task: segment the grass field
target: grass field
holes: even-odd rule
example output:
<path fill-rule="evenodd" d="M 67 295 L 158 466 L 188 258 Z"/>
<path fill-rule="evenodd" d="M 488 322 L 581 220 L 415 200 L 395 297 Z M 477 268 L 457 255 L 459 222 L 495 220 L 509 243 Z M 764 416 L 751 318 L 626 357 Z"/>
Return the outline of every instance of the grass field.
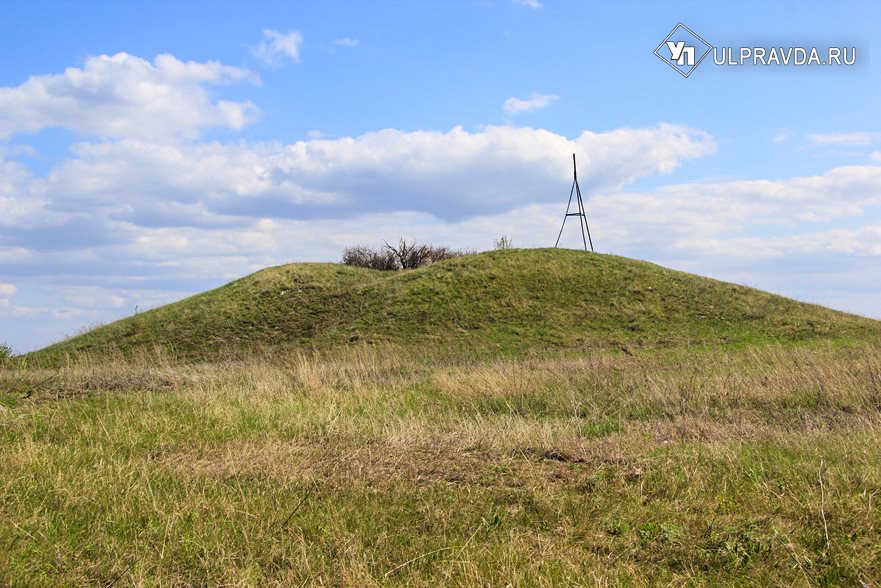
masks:
<path fill-rule="evenodd" d="M 560 257 L 561 267 L 582 260 L 589 270 L 568 269 L 583 289 L 596 265 L 609 282 L 591 286 L 616 302 L 580 304 L 562 278 L 528 286 L 534 253 L 504 253 L 447 262 L 409 274 L 373 275 L 335 266 L 277 268 L 235 284 L 253 300 L 255 279 L 266 279 L 265 292 L 288 290 L 292 273 L 316 299 L 332 298 L 351 314 L 311 320 L 312 345 L 299 345 L 303 317 L 253 330 L 249 344 L 224 358 L 220 344 L 180 339 L 172 349 L 147 345 L 147 332 L 173 338 L 176 327 L 155 317 L 179 312 L 202 337 L 212 315 L 223 338 L 243 336 L 255 310 L 234 314 L 234 291 L 226 288 L 117 324 L 0 367 L 0 585 L 231 586 L 370 585 L 878 585 L 881 580 L 881 354 L 877 323 L 741 288 L 607 256 Z M 452 296 L 462 282 L 480 284 L 486 271 L 496 272 L 502 290 Z M 557 289 L 566 311 L 540 310 Z M 476 328 L 449 328 L 444 313 L 450 313 Z M 296 273 L 314 271 L 327 279 L 323 286 Z M 478 271 L 475 260 L 495 260 L 495 267 Z M 438 290 L 437 298 L 418 299 L 427 286 Z M 338 269 L 347 286 L 333 285 Z"/>

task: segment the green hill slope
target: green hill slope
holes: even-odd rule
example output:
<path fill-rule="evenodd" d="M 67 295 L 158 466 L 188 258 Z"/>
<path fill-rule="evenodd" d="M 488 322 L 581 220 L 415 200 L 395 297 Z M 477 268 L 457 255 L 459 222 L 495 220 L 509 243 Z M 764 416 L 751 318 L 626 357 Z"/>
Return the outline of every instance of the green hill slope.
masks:
<path fill-rule="evenodd" d="M 485 252 L 406 272 L 380 272 L 334 264 L 301 263 L 268 268 L 217 289 L 118 321 L 31 354 L 32 359 L 55 362 L 69 355 L 130 354 L 160 346 L 185 359 L 207 359 L 262 348 L 323 348 L 365 342 L 422 343 L 460 351 L 511 352 L 543 347 L 668 346 L 691 344 L 731 344 L 818 339 L 860 339 L 881 337 L 881 323 L 780 297 L 749 288 L 704 278 L 621 257 L 564 250 L 538 249 Z"/>

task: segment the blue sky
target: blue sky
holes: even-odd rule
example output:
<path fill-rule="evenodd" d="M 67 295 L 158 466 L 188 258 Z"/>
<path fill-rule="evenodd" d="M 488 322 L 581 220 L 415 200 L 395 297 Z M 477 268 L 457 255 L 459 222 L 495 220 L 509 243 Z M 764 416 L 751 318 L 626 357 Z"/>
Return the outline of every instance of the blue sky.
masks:
<path fill-rule="evenodd" d="M 481 250 L 505 233 L 519 246 L 553 245 L 568 194 L 571 152 L 579 154 L 580 175 L 597 248 L 881 318 L 881 118 L 881 67 L 874 44 L 881 7 L 871 2 L 598 3 L 496 0 L 461 2 L 106 3 L 8 2 L 1 5 L 0 70 L 0 339 L 22 353 L 87 327 L 193 294 L 268 265 L 305 260 L 337 260 L 344 245 L 407 237 Z M 686 80 L 651 53 L 679 21 L 717 47 L 856 47 L 856 65 L 832 67 L 715 66 L 708 57 Z M 575 231 L 564 235 L 567 246 L 578 244 Z"/>

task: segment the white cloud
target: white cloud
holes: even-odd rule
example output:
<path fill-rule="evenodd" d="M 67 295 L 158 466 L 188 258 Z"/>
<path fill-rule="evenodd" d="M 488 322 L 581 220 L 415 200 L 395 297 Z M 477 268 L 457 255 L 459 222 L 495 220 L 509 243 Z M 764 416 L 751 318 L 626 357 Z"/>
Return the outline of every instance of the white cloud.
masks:
<path fill-rule="evenodd" d="M 284 34 L 272 29 L 263 29 L 263 39 L 257 46 L 252 49 L 252 53 L 266 64 L 272 66 L 279 65 L 282 61 L 287 60 L 294 62 L 300 62 L 300 46 L 303 42 L 303 36 L 297 31 L 290 31 Z"/>
<path fill-rule="evenodd" d="M 359 45 L 359 40 L 356 38 L 345 37 L 345 38 L 336 39 L 334 42 L 334 45 L 339 46 L 346 46 L 353 47 Z"/>
<path fill-rule="evenodd" d="M 835 289 L 868 290 L 881 294 L 881 272 L 871 268 L 881 266 L 881 225 L 866 214 L 870 207 L 881 208 L 881 166 L 851 166 L 833 169 L 819 176 L 792 178 L 774 181 L 750 181 L 674 184 L 647 192 L 614 192 L 595 195 L 585 202 L 593 237 L 599 251 L 646 259 L 687 271 L 740 282 L 827 304 L 840 298 L 830 296 Z M 549 227 L 561 223 L 564 204 L 542 206 L 502 230 L 524 244 L 524 236 L 549 233 Z M 563 242 L 569 246 L 580 246 L 580 235 L 568 223 Z M 856 228 L 828 229 L 827 221 L 846 218 Z M 847 308 L 869 314 L 881 315 L 878 304 Z M 854 280 L 841 274 L 849 271 L 857 276 Z"/>
<path fill-rule="evenodd" d="M 103 287 L 71 285 L 62 287 L 57 289 L 56 293 L 61 302 L 66 306 L 82 309 L 99 309 L 110 308 L 114 309 L 121 308 L 126 302 L 126 298 L 119 293 Z"/>
<path fill-rule="evenodd" d="M 32 157 L 38 156 L 37 151 L 32 147 L 28 145 L 20 145 L 0 144 L 0 161 L 10 156 L 25 155 Z"/>
<path fill-rule="evenodd" d="M 848 132 L 844 133 L 822 134 L 815 133 L 806 135 L 811 144 L 818 145 L 853 146 L 866 146 L 881 139 L 881 133 L 863 132 Z"/>
<path fill-rule="evenodd" d="M 869 159 L 876 162 L 881 162 L 881 151 L 874 151 L 869 155 Z"/>
<path fill-rule="evenodd" d="M 538 9 L 542 7 L 541 1 L 537 0 L 512 0 L 515 4 L 527 7 L 534 9 Z"/>
<path fill-rule="evenodd" d="M 206 128 L 221 127 L 238 130 L 256 117 L 258 110 L 252 103 L 213 100 L 204 86 L 244 81 L 259 81 L 254 74 L 246 70 L 213 62 L 184 62 L 168 54 L 159 55 L 152 62 L 124 53 L 111 56 L 104 55 L 87 58 L 82 68 L 69 67 L 61 74 L 33 76 L 19 86 L 0 88 L 0 138 L 7 138 L 17 133 L 30 133 L 53 127 L 67 128 L 81 134 L 102 137 L 133 137 L 152 140 L 165 140 L 179 136 L 193 137 Z"/>
<path fill-rule="evenodd" d="M 238 222 L 236 218 L 275 217 L 325 218 L 402 210 L 423 211 L 445 220 L 506 211 L 529 203 L 556 200 L 558 191 L 568 188 L 572 152 L 577 154 L 584 187 L 591 192 L 616 189 L 646 175 L 670 172 L 684 161 L 715 152 L 715 141 L 706 133 L 685 127 L 664 124 L 644 129 L 624 129 L 601 133 L 585 132 L 572 139 L 542 129 L 495 127 L 469 133 L 459 126 L 447 132 L 385 130 L 354 137 L 302 141 L 292 144 L 157 144 L 131 139 L 114 142 L 77 144 L 71 150 L 76 157 L 62 163 L 42 178 L 17 180 L 8 199 L 0 191 L 0 210 L 9 209 L 0 226 L 8 223 L 11 246 L 64 234 L 60 229 L 66 227 L 72 239 L 115 238 L 114 225 L 122 236 L 129 231 L 117 222 L 148 226 L 224 226 Z M 10 195 L 16 191 L 32 194 L 24 208 Z M 36 225 L 47 230 L 27 232 Z"/>
<path fill-rule="evenodd" d="M 792 137 L 791 133 L 787 132 L 781 132 L 773 137 L 773 142 L 777 144 L 782 144 L 788 141 Z"/>
<path fill-rule="evenodd" d="M 11 307 L 10 298 L 17 292 L 17 288 L 15 285 L 6 283 L 0 283 L 0 309 L 6 309 Z"/>
<path fill-rule="evenodd" d="M 558 96 L 552 95 L 534 94 L 529 98 L 522 98 L 512 97 L 505 100 L 503 104 L 503 108 L 506 113 L 510 115 L 515 115 L 524 112 L 528 112 L 538 110 L 544 108 L 554 101 L 559 100 Z"/>

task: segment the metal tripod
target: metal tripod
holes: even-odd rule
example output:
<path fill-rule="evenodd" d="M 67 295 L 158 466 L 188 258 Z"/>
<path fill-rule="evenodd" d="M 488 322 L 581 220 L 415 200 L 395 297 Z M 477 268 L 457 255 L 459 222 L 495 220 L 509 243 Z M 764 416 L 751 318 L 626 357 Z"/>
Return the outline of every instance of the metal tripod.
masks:
<path fill-rule="evenodd" d="M 590 245 L 590 252 L 594 251 L 593 246 L 579 184 L 578 183 L 575 155 L 573 152 L 573 175 L 574 179 L 569 198 L 565 215 L 555 246 L 557 248 L 567 219 L 571 216 L 575 216 L 579 217 L 579 224 L 581 231 L 585 252 L 588 248 L 588 242 Z M 578 212 L 570 212 L 573 194 L 577 196 L 577 202 Z"/>

